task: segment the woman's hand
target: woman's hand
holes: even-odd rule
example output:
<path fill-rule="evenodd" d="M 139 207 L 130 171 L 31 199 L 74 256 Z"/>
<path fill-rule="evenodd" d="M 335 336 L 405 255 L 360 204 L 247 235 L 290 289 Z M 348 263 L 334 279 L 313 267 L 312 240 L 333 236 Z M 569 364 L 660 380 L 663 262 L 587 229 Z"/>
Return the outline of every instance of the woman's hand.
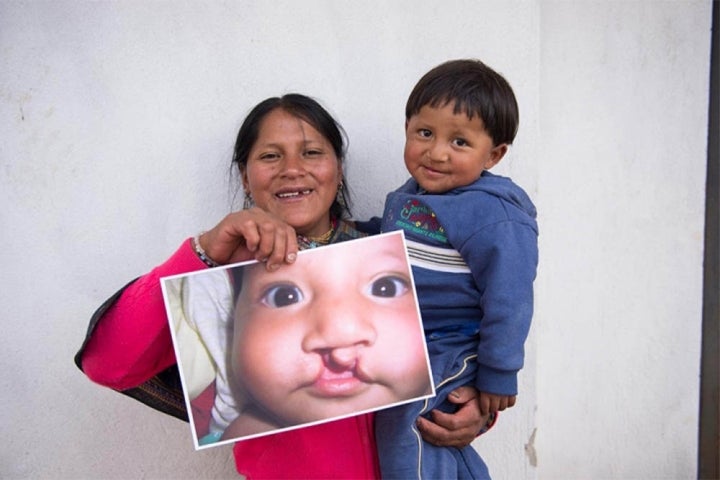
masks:
<path fill-rule="evenodd" d="M 275 270 L 284 262 L 291 263 L 295 260 L 298 250 L 297 239 L 295 231 L 291 226 L 278 218 L 254 206 L 253 208 L 232 213 L 228 215 L 212 229 L 202 234 L 199 238 L 200 245 L 211 259 L 220 264 L 227 264 L 251 260 L 265 261 L 268 270 Z"/>
<path fill-rule="evenodd" d="M 424 440 L 434 445 L 456 447 L 461 448 L 470 444 L 477 436 L 489 419 L 489 415 L 481 416 L 477 390 L 472 387 L 466 386 L 454 390 L 448 397 L 449 401 L 460 406 L 453 415 L 436 410 L 431 411 L 432 421 L 419 417 L 417 421 L 417 426 Z"/>

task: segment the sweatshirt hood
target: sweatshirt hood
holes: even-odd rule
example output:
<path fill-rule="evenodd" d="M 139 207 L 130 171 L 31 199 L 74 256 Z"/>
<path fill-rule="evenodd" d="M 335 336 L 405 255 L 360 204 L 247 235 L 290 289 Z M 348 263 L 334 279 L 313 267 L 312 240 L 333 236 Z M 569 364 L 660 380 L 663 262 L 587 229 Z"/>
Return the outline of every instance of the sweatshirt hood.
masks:
<path fill-rule="evenodd" d="M 489 194 L 504 200 L 514 205 L 523 211 L 532 218 L 536 218 L 537 212 L 533 203 L 525 191 L 513 182 L 509 178 L 484 171 L 479 179 L 469 185 L 457 188 L 444 193 L 443 195 L 457 195 L 466 192 L 474 191 Z M 423 190 L 414 179 L 410 178 L 400 190 L 409 193 L 417 193 Z"/>

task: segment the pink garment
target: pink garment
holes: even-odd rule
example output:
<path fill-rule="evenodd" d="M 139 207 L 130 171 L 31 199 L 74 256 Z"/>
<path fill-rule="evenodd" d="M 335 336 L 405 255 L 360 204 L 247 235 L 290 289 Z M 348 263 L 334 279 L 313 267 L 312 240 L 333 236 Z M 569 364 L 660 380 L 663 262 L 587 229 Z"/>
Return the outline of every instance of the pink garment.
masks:
<path fill-rule="evenodd" d="M 125 390 L 139 385 L 176 363 L 159 279 L 164 276 L 180 274 L 207 268 L 194 252 L 189 238 L 167 261 L 140 278 L 127 288 L 118 300 L 102 317 L 85 348 L 82 358 L 82 369 L 91 380 L 117 390 Z M 329 423 L 235 443 L 234 452 L 237 470 L 249 479 L 274 478 L 379 478 L 379 467 L 375 442 L 372 413 Z"/>

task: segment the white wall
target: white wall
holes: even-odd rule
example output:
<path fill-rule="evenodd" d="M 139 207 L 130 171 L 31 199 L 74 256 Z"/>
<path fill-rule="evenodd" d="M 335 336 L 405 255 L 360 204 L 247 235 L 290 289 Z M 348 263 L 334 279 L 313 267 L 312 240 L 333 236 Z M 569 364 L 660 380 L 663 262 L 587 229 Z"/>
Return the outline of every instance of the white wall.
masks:
<path fill-rule="evenodd" d="M 711 6 L 708 2 L 543 2 L 540 27 L 541 47 L 540 143 L 542 159 L 538 169 L 538 195 L 541 213 L 543 270 L 538 293 L 539 316 L 535 325 L 538 345 L 538 424 L 539 478 L 695 478 L 702 281 L 702 252 L 706 150 L 709 41 Z"/>
<path fill-rule="evenodd" d="M 703 205 L 710 1 L 561 2 L 543 1 L 356 2 L 331 0 L 306 2 L 0 2 L 0 255 L 3 283 L 0 295 L 5 331 L 0 343 L 4 356 L 0 399 L 6 443 L 0 454 L 0 477 L 11 478 L 233 478 L 234 468 L 229 447 L 193 452 L 187 425 L 91 383 L 71 364 L 92 311 L 121 285 L 165 259 L 185 237 L 212 226 L 229 210 L 234 189 L 227 177 L 234 134 L 248 108 L 265 97 L 295 90 L 315 96 L 343 123 L 350 137 L 349 174 L 360 218 L 379 211 L 384 193 L 406 178 L 401 159 L 404 100 L 419 75 L 446 58 L 480 57 L 506 75 L 520 99 L 522 123 L 515 147 L 499 169 L 525 187 L 537 202 L 541 224 L 541 265 L 537 286 L 537 312 L 521 382 L 520 404 L 505 414 L 493 432 L 475 442 L 496 478 L 691 478 L 695 476 Z"/>

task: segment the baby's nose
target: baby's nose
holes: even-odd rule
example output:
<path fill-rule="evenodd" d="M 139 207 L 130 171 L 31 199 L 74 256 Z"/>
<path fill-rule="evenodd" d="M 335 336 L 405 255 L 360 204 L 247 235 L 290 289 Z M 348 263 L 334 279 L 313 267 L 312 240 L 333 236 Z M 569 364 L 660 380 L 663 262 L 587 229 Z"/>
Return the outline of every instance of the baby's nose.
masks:
<path fill-rule="evenodd" d="M 359 353 L 357 344 L 352 346 L 344 347 L 330 349 L 324 357 L 327 365 L 331 368 L 338 368 L 343 370 L 352 368 L 355 364 Z"/>

